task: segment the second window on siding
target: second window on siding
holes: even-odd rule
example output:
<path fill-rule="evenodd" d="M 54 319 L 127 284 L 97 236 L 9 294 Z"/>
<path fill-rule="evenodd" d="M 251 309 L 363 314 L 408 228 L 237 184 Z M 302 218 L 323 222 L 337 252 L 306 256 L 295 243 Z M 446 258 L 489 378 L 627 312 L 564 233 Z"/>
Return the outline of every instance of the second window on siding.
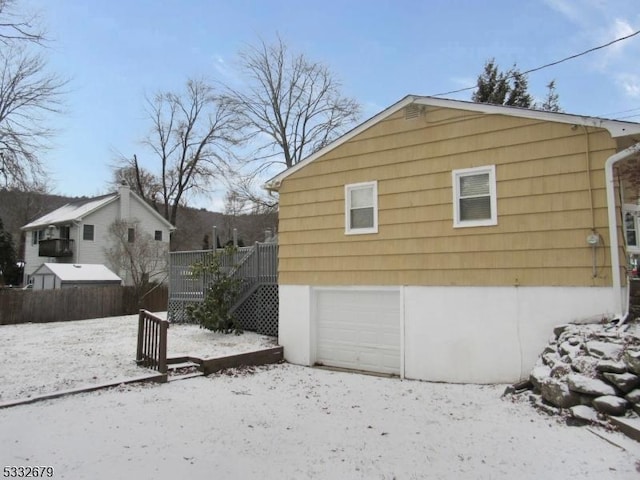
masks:
<path fill-rule="evenodd" d="M 345 234 L 356 234 L 377 233 L 378 229 L 377 214 L 377 181 L 345 185 Z"/>
<path fill-rule="evenodd" d="M 94 225 L 90 225 L 86 224 L 83 227 L 83 240 L 92 241 L 94 240 Z"/>
<path fill-rule="evenodd" d="M 495 165 L 482 167 L 457 170 L 452 171 L 453 181 L 454 227 L 488 226 L 497 224 L 496 192 L 495 179 Z"/>

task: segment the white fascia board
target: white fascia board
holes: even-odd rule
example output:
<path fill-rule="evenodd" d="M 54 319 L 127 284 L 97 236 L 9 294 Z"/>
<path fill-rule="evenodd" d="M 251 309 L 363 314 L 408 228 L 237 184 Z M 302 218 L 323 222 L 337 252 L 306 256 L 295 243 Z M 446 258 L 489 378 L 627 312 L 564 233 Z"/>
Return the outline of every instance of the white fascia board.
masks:
<path fill-rule="evenodd" d="M 597 117 L 586 116 L 555 112 L 551 112 L 518 107 L 471 102 L 467 101 L 443 99 L 431 97 L 415 97 L 415 104 L 445 108 L 454 108 L 488 114 L 497 114 L 509 116 L 541 120 L 553 122 L 588 126 L 606 129 L 611 134 L 613 138 L 623 137 L 636 134 L 640 134 L 640 123 L 611 120 Z"/>
<path fill-rule="evenodd" d="M 633 135 L 640 135 L 640 123 L 611 120 L 595 117 L 568 114 L 508 106 L 488 104 L 423 96 L 409 95 L 382 111 L 351 130 L 322 149 L 309 156 L 297 164 L 268 180 L 262 187 L 269 191 L 278 191 L 282 180 L 301 169 L 310 163 L 351 139 L 385 118 L 412 103 L 420 105 L 464 110 L 487 114 L 493 114 L 525 118 L 606 129 L 615 138 Z"/>
<path fill-rule="evenodd" d="M 267 181 L 263 186 L 264 189 L 274 191 L 278 190 L 283 179 L 303 168 L 311 162 L 348 141 L 388 116 L 394 113 L 409 104 L 414 102 L 415 96 L 408 96 L 367 120 L 343 135 L 325 147 L 316 152 L 290 168 L 284 171 Z"/>

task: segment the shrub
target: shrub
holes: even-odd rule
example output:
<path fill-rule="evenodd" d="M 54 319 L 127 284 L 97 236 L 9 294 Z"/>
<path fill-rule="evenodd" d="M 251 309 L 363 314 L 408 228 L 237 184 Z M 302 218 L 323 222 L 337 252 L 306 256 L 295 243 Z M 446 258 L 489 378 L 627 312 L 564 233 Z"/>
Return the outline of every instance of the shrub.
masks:
<path fill-rule="evenodd" d="M 204 261 L 192 265 L 191 271 L 194 276 L 200 277 L 205 276 L 210 282 L 205 292 L 204 302 L 187 307 L 187 315 L 190 320 L 198 323 L 201 327 L 217 332 L 242 334 L 237 318 L 230 311 L 238 297 L 242 280 L 229 275 L 223 266 L 222 261 L 224 257 L 235 258 L 236 249 L 232 247 L 227 247 L 223 252 L 210 254 Z"/>

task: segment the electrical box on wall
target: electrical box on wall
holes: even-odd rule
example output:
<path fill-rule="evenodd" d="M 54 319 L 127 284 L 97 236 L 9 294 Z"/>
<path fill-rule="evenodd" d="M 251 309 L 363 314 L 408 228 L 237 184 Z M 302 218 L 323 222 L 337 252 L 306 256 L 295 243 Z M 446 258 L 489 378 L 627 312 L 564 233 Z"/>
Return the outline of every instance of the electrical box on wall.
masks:
<path fill-rule="evenodd" d="M 591 246 L 597 246 L 599 243 L 599 235 L 594 233 L 593 233 L 587 236 L 587 243 Z"/>

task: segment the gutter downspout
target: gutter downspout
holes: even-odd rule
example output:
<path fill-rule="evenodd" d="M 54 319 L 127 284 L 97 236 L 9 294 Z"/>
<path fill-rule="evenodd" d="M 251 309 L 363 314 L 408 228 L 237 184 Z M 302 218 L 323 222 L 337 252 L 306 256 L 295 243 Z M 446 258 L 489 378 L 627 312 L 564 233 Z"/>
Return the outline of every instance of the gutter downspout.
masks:
<path fill-rule="evenodd" d="M 614 292 L 614 314 L 622 323 L 625 319 L 628 313 L 628 299 L 629 289 L 627 289 L 627 295 L 623 298 L 621 280 L 619 252 L 619 244 L 615 198 L 615 191 L 613 171 L 613 166 L 618 162 L 629 158 L 640 153 L 640 142 L 639 142 L 613 155 L 606 160 L 605 167 L 605 177 L 607 201 L 609 231 L 610 251 L 612 275 L 612 284 Z"/>

